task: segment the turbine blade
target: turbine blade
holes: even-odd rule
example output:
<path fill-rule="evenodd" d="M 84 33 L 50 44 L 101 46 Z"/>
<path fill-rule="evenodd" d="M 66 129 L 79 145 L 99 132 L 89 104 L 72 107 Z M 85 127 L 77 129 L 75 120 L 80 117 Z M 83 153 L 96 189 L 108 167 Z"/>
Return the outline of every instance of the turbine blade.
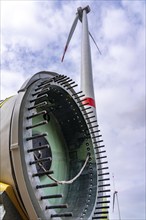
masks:
<path fill-rule="evenodd" d="M 66 44 L 64 50 L 63 55 L 61 60 L 63 63 L 64 57 L 66 52 L 71 39 L 77 24 L 79 16 L 78 13 L 77 13 L 74 21 L 70 31 L 69 34 Z"/>
<path fill-rule="evenodd" d="M 116 194 L 117 204 L 118 208 L 119 220 L 121 220 L 120 208 L 119 203 L 118 196 L 118 192 L 116 190 Z"/>
<path fill-rule="evenodd" d="M 89 34 L 93 41 L 98 50 L 101 56 L 101 52 L 95 40 L 89 31 Z"/>
<path fill-rule="evenodd" d="M 115 191 L 113 195 L 113 213 L 114 211 L 115 201 L 116 191 Z"/>

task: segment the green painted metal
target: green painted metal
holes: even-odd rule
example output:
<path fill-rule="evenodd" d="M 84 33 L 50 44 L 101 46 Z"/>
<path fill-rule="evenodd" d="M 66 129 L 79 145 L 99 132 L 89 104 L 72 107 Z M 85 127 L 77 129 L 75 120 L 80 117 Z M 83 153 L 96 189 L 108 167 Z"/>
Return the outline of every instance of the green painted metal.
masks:
<path fill-rule="evenodd" d="M 49 123 L 46 125 L 41 126 L 33 131 L 35 133 L 43 132 L 47 132 L 49 134 L 46 138 L 51 148 L 52 154 L 52 163 L 51 168 L 54 172 L 55 173 L 51 175 L 56 179 L 59 180 L 67 180 L 69 177 L 69 157 L 65 140 L 62 133 L 59 125 L 57 121 L 54 117 L 55 116 L 51 115 Z M 63 203 L 65 199 L 65 195 L 67 195 L 67 188 L 69 188 L 65 185 L 60 185 L 57 187 L 52 187 L 44 189 L 45 194 L 47 195 L 63 193 L 63 198 L 51 199 L 49 199 L 50 204 Z M 45 175 L 46 176 L 40 177 L 41 184 L 46 184 L 53 183 L 53 182 L 49 177 Z M 44 119 L 40 116 L 36 118 L 33 121 L 34 124 Z"/>

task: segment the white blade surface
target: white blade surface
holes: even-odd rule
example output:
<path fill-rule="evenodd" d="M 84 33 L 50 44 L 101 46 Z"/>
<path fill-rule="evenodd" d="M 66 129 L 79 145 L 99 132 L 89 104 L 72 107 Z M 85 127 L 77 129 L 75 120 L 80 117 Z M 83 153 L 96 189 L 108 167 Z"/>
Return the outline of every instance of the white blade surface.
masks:
<path fill-rule="evenodd" d="M 66 44 L 64 50 L 62 58 L 61 62 L 62 61 L 63 63 L 64 57 L 66 52 L 71 39 L 77 24 L 78 20 L 78 14 L 76 14 L 76 16 L 70 31 L 69 34 Z"/>

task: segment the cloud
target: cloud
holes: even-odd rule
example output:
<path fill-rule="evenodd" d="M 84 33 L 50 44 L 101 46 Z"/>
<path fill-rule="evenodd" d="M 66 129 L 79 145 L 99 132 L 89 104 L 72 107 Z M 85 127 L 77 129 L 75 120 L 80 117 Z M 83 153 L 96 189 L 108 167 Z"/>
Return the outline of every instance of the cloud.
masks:
<path fill-rule="evenodd" d="M 9 97 L 13 95 L 16 95 L 18 90 L 20 89 L 20 85 L 22 85 L 26 79 L 26 77 L 18 72 L 6 71 L 2 71 L 1 74 L 1 99 L 3 99 L 3 97 Z"/>
<path fill-rule="evenodd" d="M 2 18 L 1 16 L 2 22 L 2 32 L 4 32 L 5 36 L 6 37 L 2 39 L 4 44 L 14 46 L 19 45 L 33 48 L 38 49 L 40 45 L 40 43 L 39 38 L 43 36 L 41 31 L 39 30 L 39 26 L 38 22 L 36 18 L 36 7 L 35 5 L 31 0 L 28 5 L 28 3 L 24 1 L 20 2 L 16 1 L 8 2 L 10 1 L 2 1 Z M 10 15 L 11 19 L 7 19 L 6 15 Z M 11 37 L 8 36 L 12 35 L 11 36 Z M 27 11 L 27 16 L 26 14 Z"/>
<path fill-rule="evenodd" d="M 120 41 L 124 36 L 124 39 L 126 34 L 127 36 L 130 27 L 126 17 L 126 15 L 125 11 L 120 8 L 119 9 L 111 7 L 110 7 L 106 10 L 105 10 L 103 15 L 102 16 L 104 17 L 102 21 L 103 23 L 103 34 L 105 39 L 108 40 L 113 41 L 113 40 Z"/>

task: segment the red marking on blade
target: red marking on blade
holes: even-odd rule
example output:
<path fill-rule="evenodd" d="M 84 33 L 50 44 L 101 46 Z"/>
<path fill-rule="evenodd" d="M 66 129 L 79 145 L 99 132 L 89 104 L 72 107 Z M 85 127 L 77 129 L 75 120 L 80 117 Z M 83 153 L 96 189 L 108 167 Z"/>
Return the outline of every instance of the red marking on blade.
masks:
<path fill-rule="evenodd" d="M 61 61 L 62 63 L 64 59 L 64 57 L 68 47 L 67 46 L 66 44 L 64 51 Z"/>
<path fill-rule="evenodd" d="M 94 107 L 95 109 L 96 107 L 94 99 L 87 97 L 83 102 L 82 100 L 82 104 L 85 105 L 89 105 Z"/>

